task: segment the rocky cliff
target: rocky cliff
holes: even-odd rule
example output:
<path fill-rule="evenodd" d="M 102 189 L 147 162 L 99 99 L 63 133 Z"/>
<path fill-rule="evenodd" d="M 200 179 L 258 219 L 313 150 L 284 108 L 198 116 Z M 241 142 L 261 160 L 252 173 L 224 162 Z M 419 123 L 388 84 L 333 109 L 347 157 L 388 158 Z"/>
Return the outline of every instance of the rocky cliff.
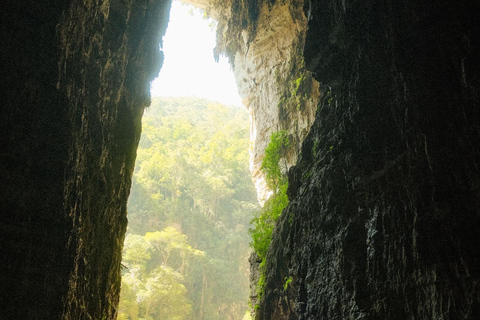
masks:
<path fill-rule="evenodd" d="M 59 72 L 57 87 L 60 92 L 65 92 L 68 100 L 67 108 L 71 131 L 68 149 L 68 159 L 64 185 L 64 209 L 72 223 L 72 231 L 69 236 L 67 249 L 73 253 L 73 270 L 69 276 L 69 287 L 64 303 L 63 319 L 109 319 L 115 317 L 120 287 L 120 273 L 121 251 L 127 223 L 126 214 L 126 200 L 129 194 L 137 146 L 140 138 L 142 110 L 150 104 L 149 84 L 158 74 L 163 58 L 159 48 L 162 36 L 166 29 L 171 1 L 130 0 L 121 2 L 113 1 L 73 1 L 68 9 L 63 13 L 57 29 L 60 48 L 58 68 Z"/>
<path fill-rule="evenodd" d="M 48 5 L 40 5 L 34 1 L 7 1 L 2 4 L 0 23 L 0 34 L 2 46 L 0 50 L 2 98 L 0 112 L 0 182 L 0 282 L 2 286 L 0 293 L 0 319 L 21 319 L 58 318 L 62 311 L 61 300 L 67 290 L 68 270 L 72 268 L 72 262 L 65 249 L 70 229 L 68 218 L 63 214 L 63 170 L 67 163 L 69 131 L 65 96 L 56 90 L 58 71 L 57 44 L 55 40 L 56 25 L 65 5 L 59 1 L 50 1 Z"/>
<path fill-rule="evenodd" d="M 479 297 L 480 153 L 478 94 L 480 85 L 479 36 L 480 7 L 446 1 L 339 1 L 251 0 L 209 1 L 196 1 L 219 20 L 217 54 L 224 52 L 233 63 L 242 95 L 251 113 L 253 124 L 252 168 L 261 187 L 258 169 L 270 132 L 285 128 L 295 142 L 287 157 L 290 167 L 299 159 L 289 171 L 289 205 L 280 219 L 267 257 L 265 294 L 255 317 L 263 319 L 480 319 Z M 2 107 L 0 111 L 1 134 L 0 175 L 1 212 L 0 219 L 0 319 L 115 319 L 119 287 L 120 255 L 126 223 L 125 208 L 140 130 L 140 117 L 149 100 L 148 85 L 160 68 L 161 55 L 158 47 L 168 19 L 169 0 L 71 0 L 19 1 L 7 0 L 0 15 Z M 320 83 L 324 94 L 319 102 L 318 84 L 310 78 L 309 71 Z"/>
<path fill-rule="evenodd" d="M 159 44 L 167 23 L 170 1 L 75 1 L 6 1 L 1 12 L 1 50 L 3 99 L 0 117 L 2 132 L 1 176 L 0 273 L 2 288 L 0 295 L 0 319 L 114 319 L 120 283 L 120 256 L 126 224 L 126 204 L 140 131 L 140 121 L 143 110 L 149 103 L 149 82 L 157 75 L 162 62 Z"/>
<path fill-rule="evenodd" d="M 269 142 L 271 133 L 280 130 L 287 130 L 291 143 L 282 163 L 287 163 L 283 169 L 285 171 L 296 162 L 300 150 L 300 146 L 312 125 L 320 95 L 318 83 L 305 68 L 302 55 L 304 44 L 307 21 L 303 11 L 303 1 L 247 1 L 185 0 L 184 2 L 206 10 L 207 15 L 218 21 L 216 55 L 224 54 L 228 57 L 233 69 L 240 95 L 244 105 L 250 113 L 251 129 L 250 167 L 260 203 L 264 202 L 271 194 L 266 185 L 264 176 L 260 169 L 265 149 Z"/>
<path fill-rule="evenodd" d="M 230 19 L 230 25 L 220 23 L 218 33 L 224 32 L 223 38 L 217 35 L 219 43 L 217 49 L 226 52 L 233 64 L 238 87 L 245 106 L 249 111 L 251 120 L 251 138 L 252 144 L 250 152 L 250 167 L 261 204 L 270 194 L 263 175 L 260 169 L 266 147 L 270 141 L 270 133 L 281 130 L 286 130 L 289 134 L 289 139 L 291 143 L 285 156 L 286 164 L 285 171 L 296 162 L 300 150 L 300 146 L 307 134 L 313 122 L 319 98 L 319 85 L 305 68 L 302 54 L 306 29 L 306 19 L 302 11 L 302 2 L 297 1 L 292 3 L 286 2 L 275 2 L 271 4 L 265 4 L 258 8 L 258 19 L 255 25 L 246 30 L 241 30 L 241 35 L 229 30 L 239 29 L 234 20 Z M 232 43 L 234 39 L 240 39 L 240 43 Z M 236 13 L 232 10 L 232 15 Z"/>
<path fill-rule="evenodd" d="M 480 253 L 480 208 L 478 164 L 480 160 L 479 75 L 480 40 L 478 30 L 479 6 L 451 2 L 383 1 L 358 2 L 332 1 L 310 1 L 304 8 L 309 20 L 304 55 L 306 64 L 318 80 L 331 87 L 320 103 L 314 124 L 303 146 L 299 163 L 289 171 L 289 205 L 279 221 L 267 259 L 266 293 L 257 313 L 258 319 L 480 319 L 479 261 Z M 284 289 L 289 276 L 294 280 Z"/>

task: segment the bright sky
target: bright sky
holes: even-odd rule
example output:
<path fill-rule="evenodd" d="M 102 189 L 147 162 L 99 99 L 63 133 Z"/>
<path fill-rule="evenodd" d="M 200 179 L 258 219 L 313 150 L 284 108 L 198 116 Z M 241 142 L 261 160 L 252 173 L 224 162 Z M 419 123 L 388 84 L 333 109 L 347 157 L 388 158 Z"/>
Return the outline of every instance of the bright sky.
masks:
<path fill-rule="evenodd" d="M 215 44 L 215 32 L 209 25 L 212 20 L 204 20 L 202 13 L 177 1 L 173 1 L 169 22 L 163 45 L 165 57 L 164 63 L 158 78 L 152 82 L 151 89 L 152 96 L 196 96 L 218 101 L 227 105 L 241 106 L 241 100 L 239 96 L 232 70 L 226 57 L 220 57 L 219 63 L 214 62 L 213 51 Z"/>

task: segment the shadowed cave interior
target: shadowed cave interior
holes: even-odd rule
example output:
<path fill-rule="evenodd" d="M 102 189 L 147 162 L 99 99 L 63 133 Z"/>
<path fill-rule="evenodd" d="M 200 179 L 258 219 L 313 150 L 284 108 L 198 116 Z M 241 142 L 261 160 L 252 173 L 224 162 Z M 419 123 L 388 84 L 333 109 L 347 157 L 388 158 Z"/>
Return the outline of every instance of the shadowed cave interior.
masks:
<path fill-rule="evenodd" d="M 480 234 L 480 131 L 479 104 L 480 72 L 479 5 L 446 1 L 370 1 L 232 0 L 224 1 L 190 0 L 219 21 L 216 54 L 225 54 L 232 64 L 242 98 L 251 115 L 254 138 L 252 176 L 258 187 L 263 184 L 259 169 L 267 141 L 273 130 L 284 129 L 293 141 L 287 155 L 289 204 L 278 220 L 266 258 L 264 292 L 255 311 L 255 319 L 480 319 Z M 170 0 L 76 0 L 6 1 L 0 14 L 2 104 L 0 120 L 2 130 L 0 164 L 1 197 L 0 234 L 0 319 L 115 319 L 120 285 L 121 251 L 127 224 L 126 207 L 141 129 L 141 116 L 150 102 L 149 85 L 161 69 L 162 52 L 157 48 L 167 27 Z M 257 259 L 250 258 L 255 279 Z"/>

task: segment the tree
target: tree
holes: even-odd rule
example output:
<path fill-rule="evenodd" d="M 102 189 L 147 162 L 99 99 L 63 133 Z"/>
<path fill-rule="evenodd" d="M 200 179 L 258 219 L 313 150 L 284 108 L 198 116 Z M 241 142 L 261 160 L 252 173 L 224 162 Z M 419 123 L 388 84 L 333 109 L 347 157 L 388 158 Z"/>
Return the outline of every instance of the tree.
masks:
<path fill-rule="evenodd" d="M 173 227 L 168 227 L 161 231 L 149 232 L 145 233 L 145 240 L 161 255 L 162 259 L 161 266 L 168 266 L 168 260 L 172 252 L 174 250 L 181 259 L 181 263 L 175 263 L 179 266 L 177 270 L 182 274 L 185 267 L 187 257 L 191 255 L 200 256 L 205 257 L 205 252 L 192 248 L 187 241 L 187 236 L 183 234 Z"/>
<path fill-rule="evenodd" d="M 158 319 L 173 320 L 180 320 L 185 319 L 190 313 L 192 308 L 190 302 L 186 297 L 187 290 L 181 282 L 183 279 L 182 275 L 167 266 L 160 266 L 154 270 L 146 280 L 144 288 L 137 293 L 137 300 L 143 305 L 144 317 L 146 320 L 150 317 Z"/>
<path fill-rule="evenodd" d="M 136 166 L 128 206 L 129 234 L 140 235 L 149 246 L 148 252 L 150 257 L 142 267 L 145 272 L 143 276 L 135 277 L 127 260 L 123 262 L 129 269 L 124 270 L 124 277 L 132 283 L 142 282 L 144 293 L 149 292 L 145 286 L 153 271 L 162 266 L 168 268 L 184 277 L 174 280 L 186 289 L 184 296 L 192 306 L 188 319 L 224 320 L 228 318 L 241 319 L 248 308 L 248 267 L 249 243 L 248 226 L 251 216 L 259 210 L 249 168 L 249 143 L 248 114 L 244 109 L 231 107 L 194 98 L 153 99 L 143 118 L 143 131 L 137 154 Z M 138 317 L 145 317 L 145 305 L 140 303 Z M 150 317 L 156 317 L 153 303 L 148 312 Z M 139 286 L 133 288 L 136 298 Z M 151 278 L 151 289 L 156 282 Z"/>
<path fill-rule="evenodd" d="M 122 287 L 119 317 L 134 319 L 146 319 L 150 318 L 172 320 L 183 320 L 192 310 L 191 304 L 187 297 L 187 290 L 184 285 L 182 273 L 187 255 L 206 256 L 203 252 L 192 248 L 187 242 L 186 236 L 171 226 L 161 231 L 147 233 L 143 236 L 131 234 L 127 235 L 124 248 L 123 262 L 128 270 L 122 275 Z M 175 250 L 180 252 L 181 262 L 179 269 L 175 271 L 168 263 L 170 253 Z M 162 264 L 154 263 L 156 255 L 162 257 Z"/>

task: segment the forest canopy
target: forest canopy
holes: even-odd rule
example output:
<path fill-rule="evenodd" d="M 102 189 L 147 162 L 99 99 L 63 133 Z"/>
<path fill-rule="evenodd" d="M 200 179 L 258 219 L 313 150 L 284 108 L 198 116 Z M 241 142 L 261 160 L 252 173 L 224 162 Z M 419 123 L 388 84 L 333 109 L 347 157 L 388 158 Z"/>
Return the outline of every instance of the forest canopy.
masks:
<path fill-rule="evenodd" d="M 247 112 L 242 108 L 225 106 L 215 102 L 191 97 L 187 98 L 156 98 L 144 114 L 142 135 L 137 154 L 136 166 L 128 206 L 129 225 L 124 246 L 122 288 L 118 319 L 242 319 L 248 309 L 248 264 L 249 246 L 248 223 L 259 209 L 248 165 L 249 125 Z"/>

